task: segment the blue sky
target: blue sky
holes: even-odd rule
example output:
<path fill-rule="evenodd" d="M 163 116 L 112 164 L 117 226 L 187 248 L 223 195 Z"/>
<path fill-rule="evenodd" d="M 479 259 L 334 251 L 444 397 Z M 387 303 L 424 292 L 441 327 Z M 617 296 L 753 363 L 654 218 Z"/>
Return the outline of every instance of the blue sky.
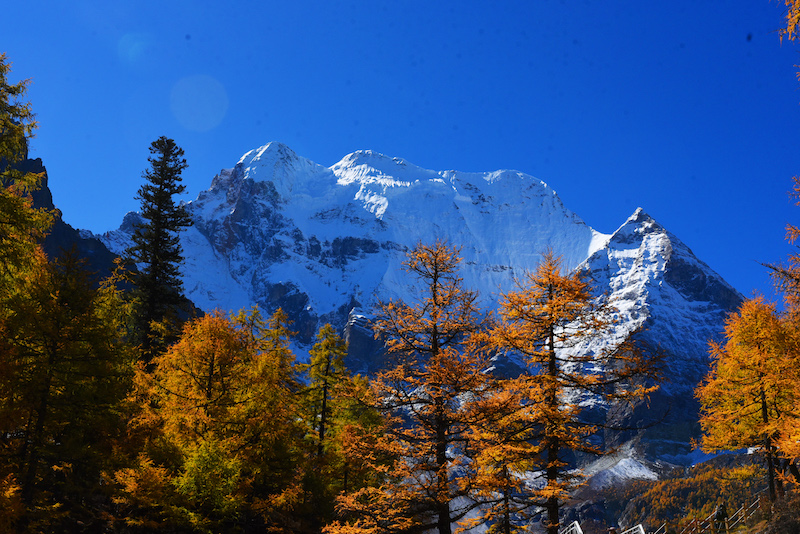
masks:
<path fill-rule="evenodd" d="M 768 273 L 759 263 L 780 262 L 791 249 L 783 240 L 785 223 L 800 220 L 800 211 L 787 197 L 793 175 L 800 174 L 800 86 L 797 80 L 798 44 L 779 41 L 784 7 L 776 0 L 674 0 L 670 2 L 550 0 L 477 2 L 292 0 L 288 2 L 86 1 L 57 2 L 30 0 L 5 5 L 1 47 L 13 64 L 11 79 L 32 78 L 28 96 L 41 124 L 30 153 L 46 164 L 55 201 L 68 224 L 98 232 L 116 228 L 127 211 L 139 209 L 135 199 L 151 142 L 163 134 L 173 138 L 186 151 L 185 200 L 194 198 L 221 168 L 232 167 L 246 151 L 276 139 L 302 155 L 327 167 L 357 149 L 372 149 L 435 170 L 487 171 L 511 168 L 531 174 L 554 187 L 566 206 L 599 231 L 611 233 L 641 206 L 744 294 L 769 291 Z"/>

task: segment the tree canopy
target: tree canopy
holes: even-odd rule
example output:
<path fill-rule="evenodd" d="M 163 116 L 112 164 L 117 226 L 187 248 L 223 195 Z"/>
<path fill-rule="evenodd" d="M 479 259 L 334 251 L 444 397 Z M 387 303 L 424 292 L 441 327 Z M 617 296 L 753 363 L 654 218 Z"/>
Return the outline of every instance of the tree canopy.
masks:
<path fill-rule="evenodd" d="M 23 269 L 29 268 L 38 261 L 35 256 L 40 240 L 52 222 L 52 214 L 42 209 L 33 208 L 30 192 L 38 188 L 42 177 L 38 174 L 21 172 L 17 167 L 27 156 L 28 144 L 37 126 L 31 104 L 24 99 L 29 81 L 25 80 L 13 84 L 7 79 L 12 67 L 5 54 L 0 52 L 0 292 L 6 291 Z"/>

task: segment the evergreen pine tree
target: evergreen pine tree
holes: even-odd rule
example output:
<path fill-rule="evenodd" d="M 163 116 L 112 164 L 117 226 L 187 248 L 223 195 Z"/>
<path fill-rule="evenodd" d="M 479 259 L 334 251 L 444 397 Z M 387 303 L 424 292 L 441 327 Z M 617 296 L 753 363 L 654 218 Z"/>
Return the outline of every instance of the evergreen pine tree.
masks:
<path fill-rule="evenodd" d="M 142 174 L 147 182 L 139 188 L 137 198 L 141 203 L 141 215 L 145 222 L 137 226 L 132 239 L 134 243 L 126 252 L 131 260 L 140 265 L 140 270 L 134 277 L 137 301 L 134 324 L 134 338 L 141 346 L 143 360 L 148 362 L 163 349 L 164 342 L 179 331 L 174 325 L 183 290 L 180 275 L 180 265 L 183 261 L 182 250 L 179 240 L 179 231 L 191 225 L 191 220 L 183 205 L 177 204 L 173 197 L 186 189 L 181 183 L 181 173 L 187 166 L 183 151 L 172 139 L 162 136 L 151 144 L 150 149 L 152 156 L 148 158 L 151 167 Z M 166 320 L 166 331 L 154 327 Z"/>
<path fill-rule="evenodd" d="M 13 312 L 0 319 L 0 433 L 0 480 L 15 480 L 25 509 L 23 518 L 33 530 L 62 531 L 58 522 L 91 521 L 103 501 L 102 473 L 109 465 L 115 442 L 124 428 L 118 409 L 126 391 L 130 368 L 127 349 L 122 340 L 121 299 L 112 284 L 96 289 L 90 275 L 72 252 L 50 263 L 40 252 L 38 267 L 20 282 L 16 292 L 4 302 Z M 8 496 L 8 489 L 0 488 Z"/>

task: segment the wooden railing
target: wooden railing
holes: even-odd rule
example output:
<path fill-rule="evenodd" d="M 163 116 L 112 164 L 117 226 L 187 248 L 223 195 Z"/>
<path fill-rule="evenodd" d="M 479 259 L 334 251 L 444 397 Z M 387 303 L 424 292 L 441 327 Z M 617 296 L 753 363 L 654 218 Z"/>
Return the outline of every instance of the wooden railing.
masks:
<path fill-rule="evenodd" d="M 744 504 L 728 517 L 724 520 L 724 525 L 716 525 L 715 516 L 717 512 L 712 512 L 709 516 L 704 519 L 693 519 L 686 524 L 680 532 L 680 534 L 702 534 L 708 532 L 713 532 L 720 530 L 727 533 L 752 518 L 755 513 L 759 511 L 761 502 L 760 494 L 750 505 Z"/>

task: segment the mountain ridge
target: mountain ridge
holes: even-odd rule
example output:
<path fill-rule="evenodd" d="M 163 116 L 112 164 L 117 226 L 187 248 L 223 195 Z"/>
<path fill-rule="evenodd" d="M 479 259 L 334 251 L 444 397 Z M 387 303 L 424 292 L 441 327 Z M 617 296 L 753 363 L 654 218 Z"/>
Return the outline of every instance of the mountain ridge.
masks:
<path fill-rule="evenodd" d="M 443 239 L 460 248 L 464 286 L 479 291 L 487 311 L 496 308 L 499 296 L 536 265 L 546 249 L 562 257 L 566 268 L 582 270 L 594 283 L 597 298 L 607 298 L 618 310 L 620 323 L 610 335 L 589 341 L 573 350 L 595 350 L 636 332 L 643 341 L 668 353 L 665 373 L 672 379 L 646 403 L 622 412 L 601 412 L 599 417 L 613 417 L 616 423 L 640 428 L 660 419 L 662 424 L 647 431 L 609 433 L 605 439 L 609 448 L 627 440 L 637 440 L 642 457 L 684 461 L 691 452 L 689 443 L 697 434 L 697 404 L 691 392 L 708 370 L 707 342 L 720 336 L 726 314 L 737 308 L 743 297 L 677 238 L 640 208 L 611 234 L 598 232 L 565 207 L 554 190 L 544 182 L 519 171 L 506 170 L 478 173 L 426 170 L 405 160 L 371 151 L 356 151 L 327 168 L 298 155 L 284 144 L 271 143 L 245 153 L 235 166 L 218 172 L 210 186 L 186 206 L 195 224 L 180 237 L 185 251 L 184 282 L 187 295 L 203 309 L 235 310 L 256 304 L 269 313 L 281 306 L 293 320 L 300 349 L 309 346 L 320 324 L 332 322 L 350 340 L 349 364 L 357 370 L 374 371 L 380 366 L 379 346 L 372 339 L 368 326 L 372 308 L 381 300 L 413 298 L 402 265 L 406 253 L 417 243 Z M 120 229 L 99 236 L 113 251 L 125 250 L 136 214 L 128 214 Z M 513 362 L 504 362 L 505 368 L 513 372 Z"/>

